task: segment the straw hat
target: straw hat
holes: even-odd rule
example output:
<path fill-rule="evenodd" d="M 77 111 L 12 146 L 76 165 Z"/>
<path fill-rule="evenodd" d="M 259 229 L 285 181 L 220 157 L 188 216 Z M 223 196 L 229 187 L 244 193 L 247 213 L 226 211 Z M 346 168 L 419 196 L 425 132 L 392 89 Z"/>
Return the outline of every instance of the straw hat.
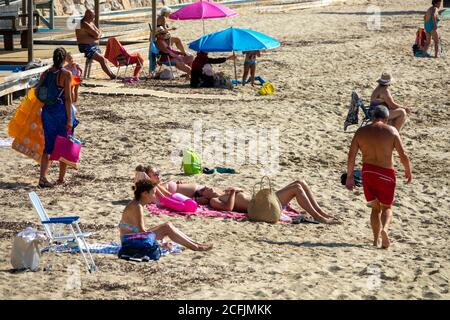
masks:
<path fill-rule="evenodd" d="M 382 85 L 389 85 L 395 82 L 394 78 L 392 78 L 390 74 L 386 72 L 383 72 L 380 78 L 380 79 L 377 80 L 378 83 Z"/>
<path fill-rule="evenodd" d="M 162 7 L 160 11 L 160 15 L 165 15 L 167 13 L 171 13 L 172 11 L 173 10 L 169 7 L 167 6 L 163 6 L 165 7 Z"/>

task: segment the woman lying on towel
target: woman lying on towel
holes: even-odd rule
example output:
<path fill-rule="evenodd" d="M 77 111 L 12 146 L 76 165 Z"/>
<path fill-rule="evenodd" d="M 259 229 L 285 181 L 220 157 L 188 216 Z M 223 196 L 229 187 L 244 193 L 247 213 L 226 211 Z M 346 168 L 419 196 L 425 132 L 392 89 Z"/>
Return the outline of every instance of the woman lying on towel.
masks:
<path fill-rule="evenodd" d="M 309 187 L 305 181 L 300 179 L 293 182 L 275 193 L 281 206 L 284 210 L 291 200 L 295 198 L 300 206 L 317 221 L 328 224 L 338 224 L 339 222 L 336 218 L 324 212 L 314 198 Z M 194 199 L 200 204 L 208 204 L 216 210 L 223 211 L 231 211 L 247 213 L 247 210 L 252 197 L 242 189 L 233 187 L 223 190 L 205 187 L 197 191 Z"/>
<path fill-rule="evenodd" d="M 149 180 L 155 185 L 156 193 L 159 195 L 163 195 L 168 196 L 176 192 L 184 195 L 188 197 L 193 198 L 196 192 L 204 187 L 203 185 L 199 185 L 195 183 L 185 183 L 181 181 L 174 181 L 162 182 L 160 179 L 160 174 L 156 167 L 150 165 L 146 166 L 140 165 L 135 168 L 135 177 L 134 181 L 135 183 L 142 180 Z"/>
<path fill-rule="evenodd" d="M 189 249 L 196 251 L 206 251 L 211 250 L 213 246 L 209 244 L 203 244 L 193 240 L 174 226 L 171 222 L 167 222 L 161 225 L 146 229 L 144 221 L 144 206 L 151 203 L 155 197 L 155 189 L 153 183 L 148 180 L 143 180 L 137 182 L 134 188 L 134 199 L 126 207 L 122 215 L 121 221 L 119 225 L 121 238 L 122 239 L 124 235 L 135 233 L 148 232 L 153 232 L 156 236 L 156 240 L 163 240 L 166 236 L 175 242 Z"/>

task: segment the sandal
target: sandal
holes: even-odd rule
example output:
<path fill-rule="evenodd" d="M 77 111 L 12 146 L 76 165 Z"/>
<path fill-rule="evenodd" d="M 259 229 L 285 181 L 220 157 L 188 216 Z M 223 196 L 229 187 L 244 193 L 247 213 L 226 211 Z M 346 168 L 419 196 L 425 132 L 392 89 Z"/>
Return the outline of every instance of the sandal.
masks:
<path fill-rule="evenodd" d="M 40 180 L 38 184 L 38 187 L 43 188 L 41 189 L 48 188 L 53 188 L 54 186 L 53 184 L 48 181 L 46 181 Z"/>

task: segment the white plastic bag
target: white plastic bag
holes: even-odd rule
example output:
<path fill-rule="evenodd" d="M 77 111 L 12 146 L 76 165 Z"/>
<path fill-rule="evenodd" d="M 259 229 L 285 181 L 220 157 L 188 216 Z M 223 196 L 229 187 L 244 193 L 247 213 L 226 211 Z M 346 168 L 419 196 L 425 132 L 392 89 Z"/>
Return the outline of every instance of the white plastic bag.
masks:
<path fill-rule="evenodd" d="M 11 252 L 11 263 L 14 269 L 28 269 L 32 271 L 37 271 L 39 266 L 40 256 L 40 252 L 39 245 L 40 245 L 46 242 L 47 238 L 43 232 L 40 232 L 33 228 L 29 227 L 17 234 L 14 239 L 13 246 Z"/>
<path fill-rule="evenodd" d="M 214 72 L 211 64 L 206 64 L 204 65 L 202 70 L 205 75 L 210 76 L 214 76 Z"/>
<path fill-rule="evenodd" d="M 174 79 L 172 71 L 168 69 L 164 69 L 160 74 L 159 78 L 162 80 L 170 80 Z"/>

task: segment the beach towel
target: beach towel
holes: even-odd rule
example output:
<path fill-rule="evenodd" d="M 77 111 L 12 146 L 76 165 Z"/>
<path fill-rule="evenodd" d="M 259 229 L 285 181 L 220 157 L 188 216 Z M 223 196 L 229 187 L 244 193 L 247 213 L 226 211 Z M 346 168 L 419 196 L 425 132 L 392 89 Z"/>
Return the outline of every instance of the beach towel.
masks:
<path fill-rule="evenodd" d="M 112 63 L 116 67 L 120 66 L 124 66 L 130 64 L 136 64 L 134 72 L 134 77 L 138 76 L 144 61 L 143 57 L 138 53 L 128 53 L 119 40 L 111 36 L 108 40 L 105 52 L 105 58 Z"/>
<path fill-rule="evenodd" d="M 92 254 L 110 254 L 117 255 L 121 247 L 121 243 L 112 242 L 107 244 L 98 243 L 88 244 L 89 249 Z M 63 253 L 79 253 L 79 247 L 74 241 L 70 241 L 63 244 L 59 245 L 55 247 L 56 252 Z M 173 253 L 178 253 L 182 252 L 181 247 L 178 243 L 173 242 L 171 251 L 161 246 L 161 256 L 167 255 Z M 49 251 L 49 247 L 46 247 L 41 250 L 42 253 Z M 87 252 L 83 244 L 82 245 L 83 251 Z"/>
<path fill-rule="evenodd" d="M 151 204 L 146 206 L 149 211 L 151 215 L 157 215 L 155 216 L 164 215 L 174 217 L 182 217 L 187 218 L 195 216 L 206 218 L 218 218 L 240 220 L 247 219 L 247 215 L 243 213 L 234 212 L 230 211 L 219 211 L 215 210 L 208 206 L 199 205 L 196 212 L 180 212 L 174 211 L 170 209 L 159 207 L 155 204 Z M 300 216 L 305 214 L 296 210 L 289 205 L 283 211 L 280 218 L 280 222 L 292 223 L 293 219 Z"/>

